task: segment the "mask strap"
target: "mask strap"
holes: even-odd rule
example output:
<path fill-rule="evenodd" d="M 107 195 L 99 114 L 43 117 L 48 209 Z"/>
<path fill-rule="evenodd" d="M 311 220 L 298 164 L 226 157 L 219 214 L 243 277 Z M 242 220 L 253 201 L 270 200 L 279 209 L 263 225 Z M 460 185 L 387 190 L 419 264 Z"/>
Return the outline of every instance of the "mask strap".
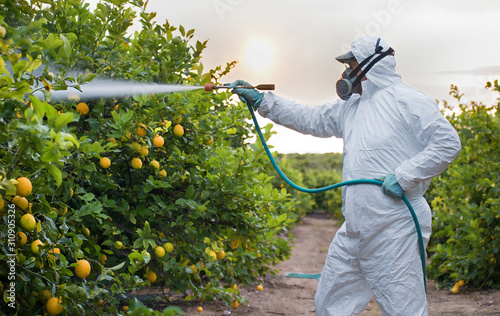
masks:
<path fill-rule="evenodd" d="M 389 55 L 394 55 L 394 50 L 390 47 L 388 50 L 382 53 L 378 53 L 381 54 L 371 62 L 361 73 L 353 82 L 353 86 L 355 86 L 360 83 L 361 80 L 372 67 L 379 61 L 385 57 Z M 377 53 L 376 53 L 364 60 L 363 63 L 358 66 L 353 72 L 355 74 L 359 71 L 358 67 L 363 64 L 367 64 L 364 62 L 370 59 L 376 54 L 379 54 Z M 382 47 L 380 45 L 377 49 Z"/>

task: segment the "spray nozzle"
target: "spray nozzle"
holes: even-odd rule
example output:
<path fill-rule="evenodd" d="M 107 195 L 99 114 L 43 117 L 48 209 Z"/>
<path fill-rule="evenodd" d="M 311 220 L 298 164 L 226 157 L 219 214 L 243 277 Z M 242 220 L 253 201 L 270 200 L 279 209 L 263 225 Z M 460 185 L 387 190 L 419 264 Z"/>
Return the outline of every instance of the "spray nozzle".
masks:
<path fill-rule="evenodd" d="M 237 88 L 253 89 L 264 90 L 273 90 L 275 89 L 275 85 L 273 84 L 258 84 L 260 85 L 253 86 L 249 85 L 241 86 L 237 86 Z M 215 85 L 211 83 L 206 83 L 205 86 L 205 91 L 211 91 L 215 89 L 218 89 L 223 88 L 227 89 L 230 87 L 226 85 L 218 86 L 220 85 Z"/>

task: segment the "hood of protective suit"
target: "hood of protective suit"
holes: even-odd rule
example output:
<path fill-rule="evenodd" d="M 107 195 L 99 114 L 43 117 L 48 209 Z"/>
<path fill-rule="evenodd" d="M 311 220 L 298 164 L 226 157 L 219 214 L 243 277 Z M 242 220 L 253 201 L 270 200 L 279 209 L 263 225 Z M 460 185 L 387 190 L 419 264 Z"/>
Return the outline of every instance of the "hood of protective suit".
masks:
<path fill-rule="evenodd" d="M 367 80 L 372 85 L 379 89 L 382 89 L 393 84 L 401 82 L 401 77 L 395 70 L 396 62 L 394 56 L 388 55 L 376 63 L 366 74 Z M 365 37 L 353 42 L 351 46 L 351 51 L 359 63 L 360 63 L 375 52 L 378 37 Z M 382 39 L 378 45 L 383 47 L 383 53 L 391 47 L 386 43 Z M 363 68 L 363 69 L 369 65 L 369 61 Z M 375 55 L 372 59 L 373 60 L 379 55 Z M 365 85 L 367 81 L 363 81 L 362 84 Z"/>

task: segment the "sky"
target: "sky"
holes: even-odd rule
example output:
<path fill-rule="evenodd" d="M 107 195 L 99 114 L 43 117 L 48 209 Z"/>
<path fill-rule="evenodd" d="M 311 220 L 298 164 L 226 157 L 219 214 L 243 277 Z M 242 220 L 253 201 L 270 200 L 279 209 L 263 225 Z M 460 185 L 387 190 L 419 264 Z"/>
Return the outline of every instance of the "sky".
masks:
<path fill-rule="evenodd" d="M 335 84 L 345 67 L 333 58 L 346 52 L 353 41 L 365 36 L 379 36 L 396 50 L 396 71 L 401 74 L 404 83 L 425 93 L 437 100 L 453 101 L 449 94 L 451 84 L 457 85 L 465 95 L 463 102 L 471 100 L 492 104 L 498 96 L 485 88 L 485 82 L 500 78 L 500 41 L 498 37 L 500 29 L 500 1 L 496 0 L 419 0 L 362 0 L 354 1 L 322 0 L 301 1 L 295 0 L 149 0 L 147 11 L 157 12 L 156 21 L 163 24 L 166 19 L 173 26 L 183 25 L 187 29 L 195 29 L 193 45 L 197 40 L 203 41 L 208 40 L 207 47 L 202 54 L 202 62 L 206 70 L 235 60 L 239 63 L 221 82 L 227 82 L 242 79 L 253 84 L 274 83 L 276 87 L 275 94 L 307 104 L 317 105 L 336 100 Z M 300 134 L 275 124 L 276 135 L 271 136 L 269 144 L 274 146 L 273 150 L 282 153 L 313 153 L 342 152 L 342 140 L 334 138 L 322 139 Z M 271 121 L 258 116 L 259 124 L 263 126 Z M 92 6 L 98 0 L 87 0 Z"/>

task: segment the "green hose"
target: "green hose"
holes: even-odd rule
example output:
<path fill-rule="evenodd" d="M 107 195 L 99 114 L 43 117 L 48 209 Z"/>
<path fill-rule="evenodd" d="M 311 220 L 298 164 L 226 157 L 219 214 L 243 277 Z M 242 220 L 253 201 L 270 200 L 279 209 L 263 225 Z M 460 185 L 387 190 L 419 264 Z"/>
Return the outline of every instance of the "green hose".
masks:
<path fill-rule="evenodd" d="M 348 185 L 367 184 L 372 184 L 380 186 L 384 183 L 380 180 L 370 179 L 361 179 L 342 182 L 321 188 L 311 189 L 301 187 L 290 180 L 282 171 L 274 159 L 261 131 L 260 127 L 255 116 L 253 108 L 249 105 L 247 105 L 257 132 L 264 148 L 272 164 L 278 173 L 283 179 L 287 183 L 294 188 L 300 191 L 308 193 L 318 193 L 326 191 Z M 412 206 L 406 197 L 404 195 L 402 198 L 409 210 L 413 219 L 416 228 L 422 266 L 424 284 L 424 288 L 426 292 L 426 272 L 425 268 L 426 262 L 425 249 L 421 232 L 417 217 Z M 315 278 L 319 278 L 317 274 L 310 275 L 304 274 L 288 274 L 288 276 L 294 277 Z"/>

